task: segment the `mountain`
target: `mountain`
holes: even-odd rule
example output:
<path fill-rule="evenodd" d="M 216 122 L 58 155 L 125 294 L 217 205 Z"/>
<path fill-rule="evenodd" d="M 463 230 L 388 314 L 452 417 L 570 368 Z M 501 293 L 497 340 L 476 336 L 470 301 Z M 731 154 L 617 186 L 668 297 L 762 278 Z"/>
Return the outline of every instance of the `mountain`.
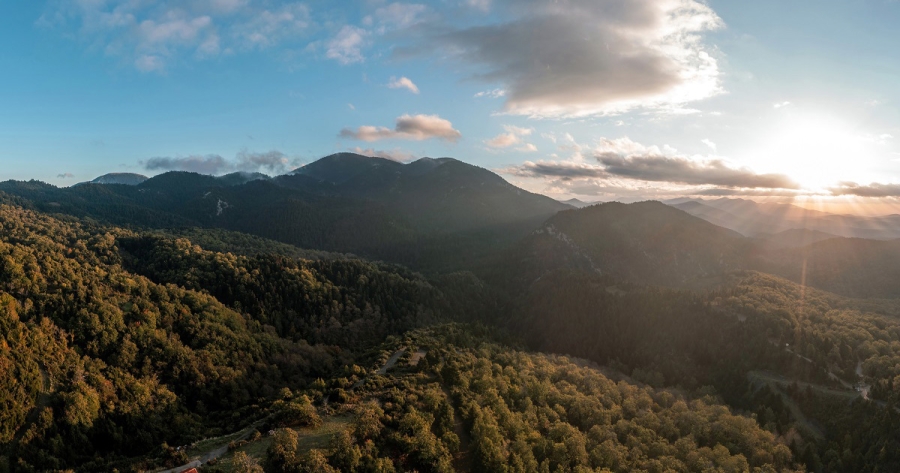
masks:
<path fill-rule="evenodd" d="M 753 237 L 768 234 L 776 234 L 787 230 L 800 229 L 826 233 L 841 237 L 889 240 L 900 238 L 900 215 L 892 215 L 880 217 L 867 217 L 851 215 L 839 215 L 809 209 L 790 204 L 772 203 L 761 203 L 745 199 L 721 199 L 694 201 L 675 201 L 669 202 L 675 207 L 716 224 L 736 231 L 744 235 Z"/>
<path fill-rule="evenodd" d="M 381 168 L 389 172 L 396 172 L 405 167 L 402 163 L 378 157 L 368 157 L 352 153 L 338 153 L 321 159 L 297 169 L 292 174 L 308 176 L 324 182 L 335 184 L 341 184 L 360 176 L 376 172 Z"/>
<path fill-rule="evenodd" d="M 821 241 L 840 237 L 828 233 L 805 229 L 791 229 L 771 235 L 760 234 L 757 237 L 764 240 L 771 248 L 800 248 Z"/>
<path fill-rule="evenodd" d="M 539 277 L 542 272 L 561 267 L 589 268 L 592 272 L 639 284 L 650 284 L 674 287 L 690 287 L 703 286 L 716 281 L 726 272 L 745 268 L 755 249 L 752 241 L 733 231 L 720 227 L 659 202 L 650 201 L 631 204 L 612 202 L 558 213 L 520 243 L 513 252 L 513 264 L 517 266 L 518 277 Z"/>
<path fill-rule="evenodd" d="M 858 298 L 900 298 L 900 240 L 885 241 L 842 238 L 831 238 L 816 242 L 801 248 L 788 248 L 774 251 L 765 255 L 764 261 L 757 269 L 788 278 L 794 281 L 842 295 Z"/>
<path fill-rule="evenodd" d="M 508 270 L 506 274 L 495 271 L 491 277 L 520 288 L 527 287 L 546 274 L 559 270 L 583 271 L 610 278 L 607 284 L 613 286 L 617 281 L 674 288 L 695 288 L 713 287 L 723 282 L 732 271 L 757 270 L 848 297 L 865 298 L 900 298 L 900 240 L 887 241 L 843 238 L 821 232 L 806 230 L 791 230 L 759 238 L 749 238 L 659 202 L 642 202 L 633 204 L 609 203 L 560 212 L 507 252 L 499 266 Z"/>
<path fill-rule="evenodd" d="M 227 186 L 233 186 L 245 184 L 245 183 L 258 180 L 268 180 L 272 178 L 268 175 L 256 172 L 236 172 L 217 177 L 218 181 Z"/>
<path fill-rule="evenodd" d="M 596 204 L 596 202 L 585 202 L 580 200 L 576 198 L 574 198 L 564 201 L 559 201 L 567 205 L 569 205 L 575 208 L 581 208 Z"/>
<path fill-rule="evenodd" d="M 93 180 L 76 185 L 91 184 L 113 184 L 130 185 L 132 186 L 140 184 L 148 179 L 147 177 L 139 174 L 131 173 L 110 173 L 98 177 Z"/>
<path fill-rule="evenodd" d="M 381 203 L 399 211 L 416 225 L 442 232 L 471 230 L 526 221 L 536 223 L 560 210 L 572 208 L 542 195 L 529 193 L 510 184 L 492 172 L 451 158 L 423 158 L 408 164 L 404 164 L 381 158 L 371 158 L 349 153 L 341 153 L 320 159 L 295 171 L 294 175 L 310 177 L 330 187 L 328 192 L 346 196 L 354 196 Z"/>
<path fill-rule="evenodd" d="M 898 285 L 898 242 L 834 238 L 799 247 L 772 248 L 766 240 L 749 238 L 658 202 L 610 203 L 542 215 L 549 200 L 521 192 L 485 170 L 448 159 L 374 165 L 341 157 L 337 173 L 327 160 L 308 172 L 228 186 L 216 177 L 170 172 L 135 186 L 86 185 L 67 190 L 37 182 L 2 182 L 15 196 L 0 193 L 0 402 L 0 471 L 184 471 L 196 460 L 222 456 L 202 467 L 214 471 L 338 471 L 560 471 L 564 470 L 895 471 L 900 467 L 899 418 L 891 411 L 900 399 L 894 383 L 900 373 L 900 301 L 879 299 Z M 427 255 L 470 267 L 474 250 L 491 256 L 469 271 L 432 265 L 424 275 L 402 266 L 301 249 L 229 229 L 340 248 L 358 247 L 422 263 Z M 864 290 L 851 300 L 813 287 L 846 293 Z M 793 282 L 749 269 L 788 274 Z"/>
<path fill-rule="evenodd" d="M 448 158 L 424 158 L 408 164 L 342 152 L 313 162 L 287 175 L 265 180 L 261 175 L 235 174 L 218 178 L 187 172 L 168 172 L 149 179 L 134 187 L 86 185 L 63 189 L 41 183 L 8 181 L 0 184 L 0 191 L 27 199 L 38 210 L 91 218 L 114 224 L 152 228 L 191 227 L 219 228 L 244 232 L 310 249 L 357 254 L 429 270 L 470 267 L 525 235 L 555 213 L 571 207 L 544 196 L 519 189 L 488 170 Z"/>

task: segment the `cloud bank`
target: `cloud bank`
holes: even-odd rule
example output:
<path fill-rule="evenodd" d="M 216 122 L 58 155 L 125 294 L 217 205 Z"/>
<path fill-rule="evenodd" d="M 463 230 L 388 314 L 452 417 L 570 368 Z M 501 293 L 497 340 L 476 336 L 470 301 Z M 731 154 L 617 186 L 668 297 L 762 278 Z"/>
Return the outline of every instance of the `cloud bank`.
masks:
<path fill-rule="evenodd" d="M 301 162 L 296 158 L 292 159 L 278 151 L 271 151 L 263 153 L 253 153 L 245 151 L 240 151 L 233 160 L 228 160 L 219 155 L 194 155 L 183 157 L 153 157 L 139 163 L 148 171 L 183 171 L 211 175 L 218 175 L 233 172 L 261 172 L 269 174 L 283 174 L 299 166 Z"/>
<path fill-rule="evenodd" d="M 872 183 L 868 185 L 862 185 L 852 182 L 842 182 L 838 187 L 830 188 L 829 190 L 833 196 L 847 196 L 870 197 L 882 198 L 887 197 L 900 197 L 900 184 L 888 184 Z"/>
<path fill-rule="evenodd" d="M 645 146 L 627 138 L 601 139 L 592 147 L 581 146 L 569 136 L 555 139 L 562 141 L 558 148 L 572 152 L 572 158 L 565 160 L 528 162 L 497 171 L 517 177 L 544 181 L 554 193 L 593 195 L 608 194 L 631 197 L 642 193 L 648 196 L 689 195 L 795 195 L 800 186 L 783 174 L 761 174 L 745 168 L 731 166 L 721 159 L 682 156 L 674 149 L 666 147 Z"/>

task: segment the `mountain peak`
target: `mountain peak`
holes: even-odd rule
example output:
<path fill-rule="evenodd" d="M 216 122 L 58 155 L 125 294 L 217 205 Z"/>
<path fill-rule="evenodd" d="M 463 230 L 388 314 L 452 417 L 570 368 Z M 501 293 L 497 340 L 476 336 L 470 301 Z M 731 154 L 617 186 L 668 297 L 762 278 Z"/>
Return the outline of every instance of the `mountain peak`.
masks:
<path fill-rule="evenodd" d="M 384 158 L 363 156 L 355 153 L 344 152 L 330 155 L 295 170 L 292 174 L 300 174 L 315 178 L 319 180 L 338 184 L 348 181 L 359 175 L 379 167 L 403 167 L 401 163 Z"/>
<path fill-rule="evenodd" d="M 132 173 L 109 173 L 98 177 L 86 183 L 81 184 L 109 184 L 134 185 L 140 184 L 148 180 L 148 177 L 140 174 Z"/>

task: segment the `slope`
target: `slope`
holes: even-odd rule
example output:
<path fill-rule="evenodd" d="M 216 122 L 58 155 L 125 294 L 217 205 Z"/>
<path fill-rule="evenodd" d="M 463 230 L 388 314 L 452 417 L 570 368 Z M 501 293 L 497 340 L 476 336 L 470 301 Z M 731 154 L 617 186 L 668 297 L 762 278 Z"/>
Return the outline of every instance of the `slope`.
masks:
<path fill-rule="evenodd" d="M 442 293 L 408 270 L 350 260 L 305 262 L 278 256 L 243 257 L 205 251 L 185 239 L 176 240 L 67 219 L 61 220 L 13 206 L 0 205 L 0 368 L 0 421 L 0 470 L 45 471 L 65 470 L 98 471 L 145 469 L 155 457 L 174 454 L 160 444 L 182 445 L 224 431 L 235 431 L 266 415 L 265 406 L 271 404 L 283 388 L 299 389 L 349 363 L 355 355 L 387 337 L 441 317 L 445 306 Z"/>
<path fill-rule="evenodd" d="M 515 258 L 526 258 L 556 267 L 564 260 L 559 253 L 572 254 L 571 260 L 581 267 L 586 266 L 601 274 L 636 283 L 678 287 L 695 287 L 714 282 L 724 273 L 745 267 L 754 248 L 751 242 L 734 232 L 714 225 L 676 209 L 657 202 L 644 202 L 632 204 L 608 203 L 580 209 L 561 212 L 547 221 L 542 228 L 528 237 L 517 248 Z"/>

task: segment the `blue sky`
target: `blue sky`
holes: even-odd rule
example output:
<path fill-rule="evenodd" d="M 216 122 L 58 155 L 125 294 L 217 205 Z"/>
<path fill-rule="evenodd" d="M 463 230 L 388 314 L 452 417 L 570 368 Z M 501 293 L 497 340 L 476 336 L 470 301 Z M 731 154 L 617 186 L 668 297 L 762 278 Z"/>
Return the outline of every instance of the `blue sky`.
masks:
<path fill-rule="evenodd" d="M 452 156 L 502 173 L 511 182 L 548 195 L 596 200 L 698 196 L 757 196 L 863 202 L 891 206 L 900 194 L 899 34 L 900 3 L 883 0 L 812 1 L 580 0 L 443 0 L 434 2 L 194 0 L 61 0 L 0 2 L 0 158 L 2 179 L 37 179 L 65 186 L 109 172 L 159 173 L 172 168 L 219 173 L 244 169 L 277 174 L 331 153 L 351 150 L 403 160 L 426 156 Z"/>

